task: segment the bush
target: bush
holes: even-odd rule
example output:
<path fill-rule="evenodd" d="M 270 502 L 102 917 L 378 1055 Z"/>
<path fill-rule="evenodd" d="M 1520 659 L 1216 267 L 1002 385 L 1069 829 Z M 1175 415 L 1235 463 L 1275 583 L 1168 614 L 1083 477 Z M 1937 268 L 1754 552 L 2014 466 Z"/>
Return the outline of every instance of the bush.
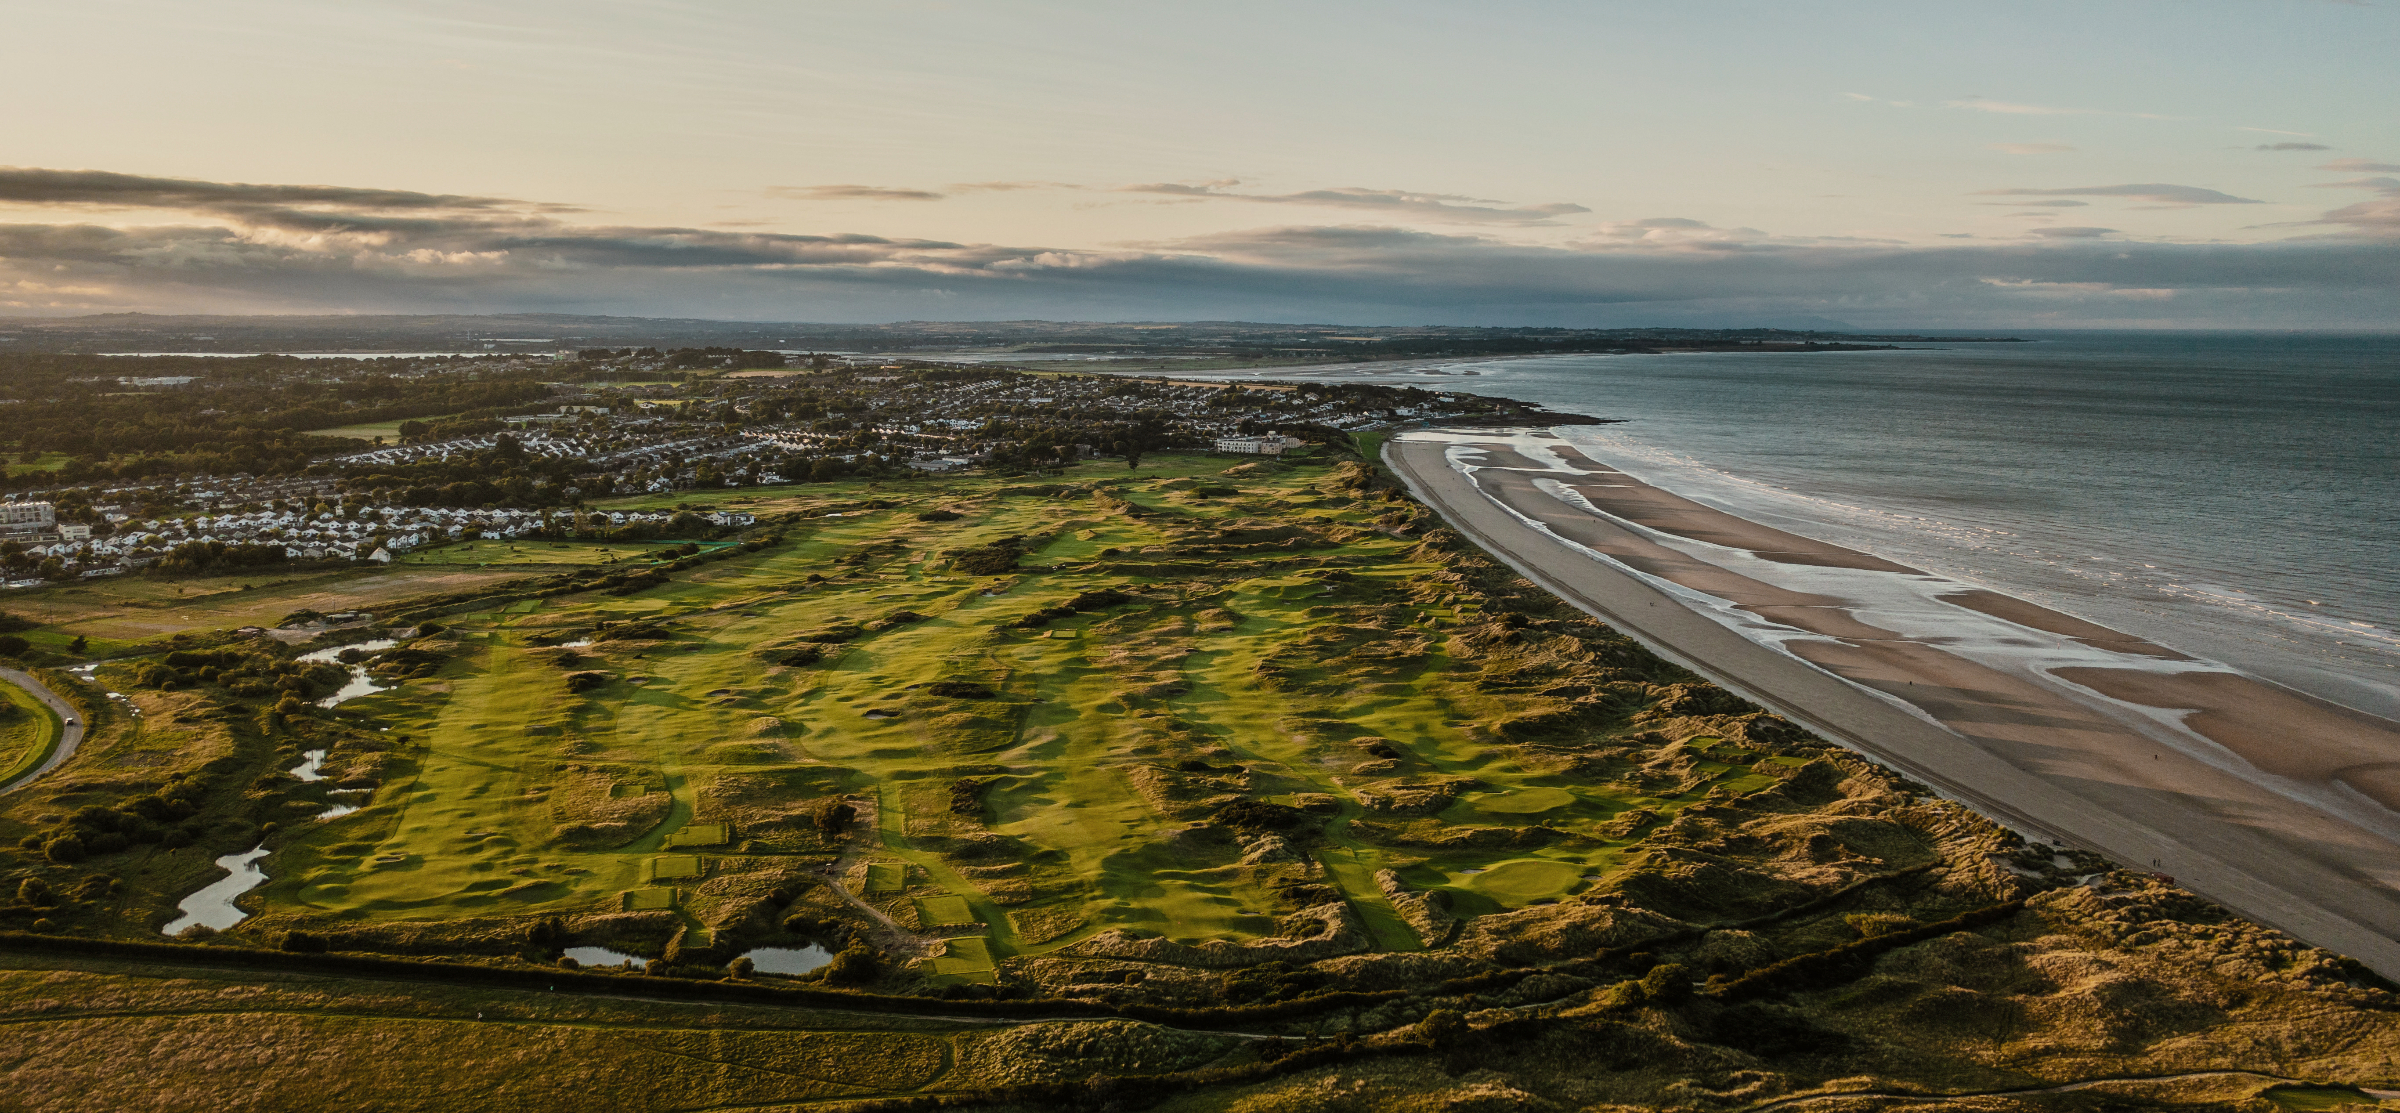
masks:
<path fill-rule="evenodd" d="M 951 551 L 945 554 L 954 570 L 971 575 L 997 575 L 1006 573 L 1016 568 L 1023 552 L 1023 538 L 1009 537 L 975 548 Z"/>
<path fill-rule="evenodd" d="M 814 811 L 815 824 L 820 834 L 829 839 L 837 837 L 847 830 L 857 815 L 857 809 L 846 801 L 839 798 L 828 798 L 819 802 Z"/>
<path fill-rule="evenodd" d="M 853 941 L 839 953 L 823 969 L 824 982 L 834 985 L 858 985 L 873 981 L 881 972 L 881 957 L 862 941 Z"/>
<path fill-rule="evenodd" d="M 18 889 L 18 899 L 25 904 L 36 907 L 46 907 L 54 903 L 54 893 L 47 882 L 37 877 L 28 877 L 22 881 Z"/>
<path fill-rule="evenodd" d="M 1644 975 L 1640 982 L 1645 1000 L 1662 1005 L 1671 1004 L 1689 997 L 1692 992 L 1692 977 L 1688 968 L 1681 964 L 1667 963 L 1653 968 Z"/>
<path fill-rule="evenodd" d="M 748 979 L 753 975 L 755 967 L 753 961 L 745 955 L 734 959 L 727 967 L 728 976 L 736 980 Z"/>
<path fill-rule="evenodd" d="M 916 515 L 916 520 L 924 522 L 941 522 L 954 521 L 964 517 L 960 513 L 944 509 L 936 509 L 922 512 Z"/>
<path fill-rule="evenodd" d="M 0 636 L 0 656 L 13 657 L 20 657 L 30 649 L 30 643 L 24 638 L 10 634 Z"/>
<path fill-rule="evenodd" d="M 602 687 L 614 679 L 609 673 L 598 671 L 578 671 L 565 677 L 567 690 L 571 693 L 579 693 Z"/>
<path fill-rule="evenodd" d="M 285 933 L 278 945 L 279 949 L 287 952 L 312 954 L 323 953 L 328 950 L 328 942 L 323 938 L 309 932 L 294 930 Z"/>

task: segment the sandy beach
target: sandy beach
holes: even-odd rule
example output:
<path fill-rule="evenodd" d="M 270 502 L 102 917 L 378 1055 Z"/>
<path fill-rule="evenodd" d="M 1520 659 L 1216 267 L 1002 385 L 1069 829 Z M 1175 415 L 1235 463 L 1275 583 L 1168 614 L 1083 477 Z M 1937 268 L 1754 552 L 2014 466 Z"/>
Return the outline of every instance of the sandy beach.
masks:
<path fill-rule="evenodd" d="M 2242 913 L 2400 977 L 2400 725 L 2296 692 L 2075 617 L 1854 550 L 1750 522 L 1612 470 L 1545 432 L 1406 433 L 1387 446 L 1386 460 L 1453 525 L 1534 579 L 1696 671 L 1897 768 L 2029 835 L 2097 851 L 2131 867 L 2155 870 Z"/>

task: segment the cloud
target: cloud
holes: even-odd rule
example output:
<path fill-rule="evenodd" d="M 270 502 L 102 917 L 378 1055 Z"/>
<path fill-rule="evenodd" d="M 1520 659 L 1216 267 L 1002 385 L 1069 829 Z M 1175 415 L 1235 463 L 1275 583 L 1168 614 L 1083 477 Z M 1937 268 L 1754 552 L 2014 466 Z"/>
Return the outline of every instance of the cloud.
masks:
<path fill-rule="evenodd" d="M 2072 152 L 2078 149 L 2070 145 L 2054 143 L 1996 143 L 1988 145 L 1990 149 L 2017 155 L 2030 155 Z"/>
<path fill-rule="evenodd" d="M 1040 190 L 1080 190 L 1086 187 L 1070 183 L 1043 181 L 992 181 L 972 183 L 955 183 L 946 187 L 951 193 L 997 192 Z"/>
<path fill-rule="evenodd" d="M 2318 188 L 2344 188 L 2373 190 L 2379 197 L 2328 212 L 2309 224 L 2345 227 L 2354 235 L 2400 240 L 2400 177 L 2369 177 L 2322 184 Z M 2338 162 L 2395 171 L 2400 171 L 2400 166 L 2369 163 L 2355 158 Z"/>
<path fill-rule="evenodd" d="M 2321 164 L 2315 168 L 2330 171 L 2380 173 L 2400 172 L 2400 164 L 2375 162 L 2362 158 L 2344 158 Z"/>
<path fill-rule="evenodd" d="M 2238 130 L 2270 134 L 2287 135 L 2308 138 L 2315 138 L 2320 137 L 2315 133 L 2311 133 L 2247 126 L 2239 126 Z"/>
<path fill-rule="evenodd" d="M 1321 206 L 1378 211 L 1402 218 L 1426 219 L 1445 223 L 1538 226 L 1556 225 L 1558 216 L 1591 212 L 1587 207 L 1567 202 L 1502 208 L 1510 203 L 1459 195 L 1351 187 L 1277 194 L 1233 192 L 1239 179 L 1224 179 L 1199 183 L 1148 183 L 1118 187 L 1118 192 L 1146 193 L 1194 199 L 1224 199 L 1263 203 Z"/>
<path fill-rule="evenodd" d="M 2333 149 L 2326 145 L 2307 142 L 2297 142 L 2288 141 L 2269 144 L 2258 144 L 2254 149 L 2262 151 L 2319 151 Z"/>
<path fill-rule="evenodd" d="M 81 220 L 90 192 L 52 191 L 40 201 L 74 220 L 0 225 L 0 312 L 575 312 L 813 321 L 921 319 L 1232 319 L 1390 323 L 1611 325 L 1731 323 L 1817 314 L 1876 328 L 2218 325 L 2370 327 L 2400 316 L 2400 201 L 2388 196 L 2325 215 L 2326 235 L 2271 244 L 2151 244 L 2092 228 L 2041 227 L 2011 238 L 1927 246 L 1838 237 L 1789 237 L 1675 216 L 1602 223 L 1573 245 L 1535 247 L 1470 232 L 1440 233 L 1380 224 L 1275 226 L 1102 250 L 856 235 L 576 224 L 522 202 L 428 204 L 391 190 L 344 193 L 371 227 L 296 228 L 289 195 L 223 205 L 227 190 L 184 188 L 193 217 L 121 228 Z M 364 212 L 365 198 L 397 199 L 391 211 Z"/>
<path fill-rule="evenodd" d="M 582 211 L 568 206 L 541 205 L 501 198 L 320 185 L 265 185 L 166 178 L 99 171 L 0 167 L 0 203 L 85 205 L 127 208 L 170 208 L 201 211 L 242 211 L 285 206 L 328 206 L 367 211 L 437 211 L 531 209 L 548 212 Z"/>
<path fill-rule="evenodd" d="M 2049 199 L 2036 201 L 2016 202 L 1978 202 L 1979 205 L 1998 207 L 2030 207 L 2047 208 L 2088 207 L 2088 202 L 2069 199 Z"/>
<path fill-rule="evenodd" d="M 2089 196 L 2133 198 L 2174 206 L 2221 204 L 2260 204 L 2265 202 L 2232 196 L 2218 191 L 2197 187 L 2157 183 L 2047 189 L 2012 188 L 1978 191 L 1981 196 Z"/>
<path fill-rule="evenodd" d="M 1967 97 L 1943 102 L 1943 107 L 2007 115 L 2069 116 L 2092 115 L 2114 116 L 2147 119 L 2170 119 L 2157 114 L 2042 105 L 2001 101 L 1978 97 Z"/>
<path fill-rule="evenodd" d="M 944 199 L 945 194 L 924 190 L 848 184 L 798 187 L 771 187 L 765 192 L 771 196 L 784 199 L 819 201 L 884 200 L 935 201 Z"/>

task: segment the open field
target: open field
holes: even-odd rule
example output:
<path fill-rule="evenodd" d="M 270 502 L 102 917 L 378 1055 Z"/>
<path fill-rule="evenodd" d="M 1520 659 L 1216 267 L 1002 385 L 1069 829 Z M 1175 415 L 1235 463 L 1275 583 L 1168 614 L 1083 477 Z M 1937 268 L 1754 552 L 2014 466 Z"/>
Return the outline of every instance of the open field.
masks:
<path fill-rule="evenodd" d="M 681 541 L 613 542 L 483 539 L 436 546 L 395 557 L 391 567 L 412 569 L 468 566 L 498 568 L 522 566 L 574 566 L 612 564 L 642 565 L 675 558 L 671 552 Z M 719 548 L 720 544 L 702 543 L 704 549 Z"/>
<path fill-rule="evenodd" d="M 406 420 L 420 421 L 431 425 L 443 421 L 442 416 L 410 419 L 396 419 L 389 421 L 348 425 L 307 431 L 308 435 L 347 438 L 370 441 L 380 438 L 386 444 L 399 444 L 401 437 L 398 427 Z"/>
<path fill-rule="evenodd" d="M 46 649 L 61 650 L 79 634 L 87 637 L 93 654 L 107 654 L 180 632 L 254 625 L 276 627 L 285 615 L 307 608 L 326 613 L 357 609 L 372 612 L 380 605 L 411 596 L 492 587 L 524 573 L 456 568 L 427 569 L 353 568 L 293 574 L 262 570 L 258 575 L 184 580 L 117 577 L 11 596 L 8 609 L 44 625 L 22 636 Z"/>
<path fill-rule="evenodd" d="M 50 472 L 62 469 L 71 458 L 68 454 L 56 452 L 44 452 L 29 462 L 23 460 L 20 454 L 10 454 L 5 465 L 5 473 L 10 477 L 39 472 Z"/>

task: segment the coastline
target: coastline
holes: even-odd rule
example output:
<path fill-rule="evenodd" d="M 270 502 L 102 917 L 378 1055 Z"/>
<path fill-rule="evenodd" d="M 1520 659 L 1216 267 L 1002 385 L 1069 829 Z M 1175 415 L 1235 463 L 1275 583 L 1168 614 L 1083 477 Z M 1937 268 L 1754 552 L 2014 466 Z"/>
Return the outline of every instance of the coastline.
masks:
<path fill-rule="evenodd" d="M 2390 976 L 2400 967 L 2400 725 L 2323 701 L 2059 612 L 1720 512 L 1606 467 L 1545 432 L 1454 431 L 1407 432 L 1389 442 L 1385 458 L 1420 497 L 1468 536 L 1547 587 L 1696 670 L 2034 836 L 2094 850 L 2132 867 L 2154 869 L 2245 914 L 2354 957 Z"/>

